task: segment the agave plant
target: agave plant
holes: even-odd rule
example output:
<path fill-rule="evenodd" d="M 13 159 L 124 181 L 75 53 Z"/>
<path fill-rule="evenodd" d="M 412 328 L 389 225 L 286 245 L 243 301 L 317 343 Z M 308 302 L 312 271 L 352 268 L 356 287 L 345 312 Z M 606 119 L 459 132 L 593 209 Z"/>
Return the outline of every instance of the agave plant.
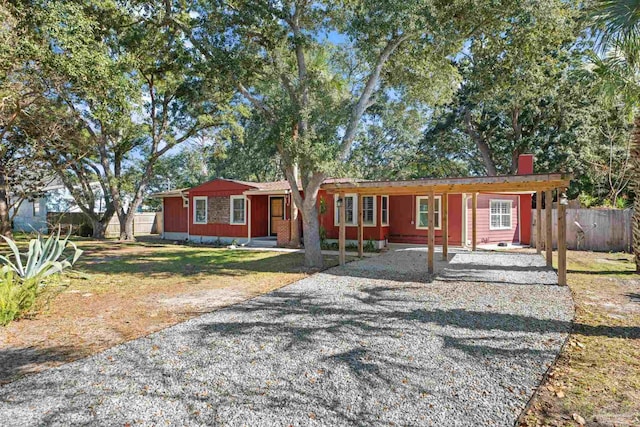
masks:
<path fill-rule="evenodd" d="M 0 261 L 4 264 L 2 271 L 12 271 L 23 281 L 27 281 L 34 280 L 39 282 L 52 275 L 61 272 L 65 269 L 71 267 L 76 262 L 83 252 L 73 242 L 69 241 L 69 235 L 62 240 L 59 229 L 58 233 L 50 235 L 46 240 L 39 234 L 37 238 L 30 240 L 27 254 L 21 254 L 15 242 L 3 236 L 1 236 L 7 243 L 13 253 L 13 259 L 8 259 L 11 257 L 0 255 Z M 64 251 L 69 244 L 73 249 L 73 254 L 66 258 L 62 259 Z"/>

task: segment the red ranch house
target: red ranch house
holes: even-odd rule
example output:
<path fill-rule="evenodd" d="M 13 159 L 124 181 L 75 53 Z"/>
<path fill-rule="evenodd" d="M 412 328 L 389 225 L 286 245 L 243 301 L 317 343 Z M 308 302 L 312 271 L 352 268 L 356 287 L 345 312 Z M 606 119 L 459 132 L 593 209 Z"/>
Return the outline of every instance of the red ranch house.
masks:
<path fill-rule="evenodd" d="M 248 244 L 254 239 L 277 237 L 280 245 L 289 241 L 292 198 L 288 181 L 255 183 L 218 178 L 192 188 L 158 193 L 152 196 L 163 200 L 164 223 L 162 237 L 166 239 L 210 243 L 214 242 Z M 373 184 L 384 189 L 377 195 L 344 194 L 346 235 L 346 243 L 357 243 L 359 204 L 362 200 L 363 241 L 371 241 L 379 248 L 389 243 L 401 243 L 426 244 L 428 235 L 428 194 L 384 195 L 385 184 L 391 188 L 393 182 L 379 182 L 367 181 L 367 185 Z M 477 194 L 477 243 L 517 243 L 528 245 L 531 240 L 532 191 L 509 193 L 489 191 Z M 448 245 L 465 246 L 471 244 L 472 213 L 472 193 L 448 193 Z M 328 179 L 323 185 L 318 198 L 319 221 L 328 242 L 337 242 L 339 231 L 336 184 L 364 182 L 351 179 Z M 442 244 L 443 193 L 435 193 L 434 207 L 435 244 Z M 533 155 L 521 155 L 519 161 L 519 175 L 533 175 Z M 415 180 L 421 184 L 429 180 Z"/>

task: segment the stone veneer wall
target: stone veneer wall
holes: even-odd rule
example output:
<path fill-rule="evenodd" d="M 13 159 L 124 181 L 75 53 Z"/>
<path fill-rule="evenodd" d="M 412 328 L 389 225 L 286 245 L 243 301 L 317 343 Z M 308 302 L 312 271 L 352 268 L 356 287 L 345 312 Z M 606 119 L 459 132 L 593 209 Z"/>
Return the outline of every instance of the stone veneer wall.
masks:
<path fill-rule="evenodd" d="M 214 197 L 208 196 L 208 215 L 207 222 L 210 223 L 225 224 L 229 224 L 230 220 L 230 197 Z"/>

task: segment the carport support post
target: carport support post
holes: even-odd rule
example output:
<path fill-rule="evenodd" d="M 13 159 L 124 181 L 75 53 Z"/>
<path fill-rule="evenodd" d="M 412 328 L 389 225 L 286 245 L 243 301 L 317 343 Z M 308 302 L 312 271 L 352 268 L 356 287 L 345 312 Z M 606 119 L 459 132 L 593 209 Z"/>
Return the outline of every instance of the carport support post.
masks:
<path fill-rule="evenodd" d="M 542 203 L 542 192 L 537 190 L 536 195 L 536 252 L 541 255 L 542 249 L 542 213 L 541 209 Z"/>
<path fill-rule="evenodd" d="M 477 194 L 475 191 L 472 195 L 472 251 L 477 251 Z"/>
<path fill-rule="evenodd" d="M 558 255 L 558 284 L 562 286 L 567 286 L 567 265 L 566 258 L 567 254 L 566 237 L 566 206 L 563 202 L 562 198 L 563 189 L 558 189 L 558 207 L 557 211 L 558 215 L 558 249 L 557 247 Z"/>
<path fill-rule="evenodd" d="M 448 257 L 448 193 L 444 193 L 442 196 L 442 228 L 443 232 L 442 236 L 443 240 L 442 249 L 442 257 L 443 261 L 447 261 Z"/>
<path fill-rule="evenodd" d="M 358 255 L 361 259 L 363 256 L 363 200 L 364 196 L 360 195 L 358 197 Z"/>
<path fill-rule="evenodd" d="M 434 260 L 435 238 L 435 196 L 434 192 L 430 190 L 428 201 L 428 264 L 428 272 L 432 275 L 434 272 Z"/>
<path fill-rule="evenodd" d="M 553 267 L 553 252 L 552 231 L 553 229 L 552 224 L 552 217 L 553 199 L 552 190 L 545 190 L 545 219 L 546 237 L 545 241 L 546 257 L 546 263 L 547 267 Z"/>
<path fill-rule="evenodd" d="M 345 193 L 339 193 L 339 197 L 341 201 L 339 209 L 339 265 L 345 265 L 346 261 L 345 250 L 346 230 L 346 226 L 345 222 L 346 218 L 346 208 Z"/>

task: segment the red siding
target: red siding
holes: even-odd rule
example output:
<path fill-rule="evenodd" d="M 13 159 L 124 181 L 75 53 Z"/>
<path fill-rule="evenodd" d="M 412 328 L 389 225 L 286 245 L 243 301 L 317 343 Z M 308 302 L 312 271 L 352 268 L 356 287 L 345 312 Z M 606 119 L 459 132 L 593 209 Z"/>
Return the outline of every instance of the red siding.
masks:
<path fill-rule="evenodd" d="M 268 211 L 269 195 L 260 195 L 248 196 L 251 197 L 251 221 L 252 229 L 251 231 L 252 237 L 263 237 L 268 235 L 268 228 L 269 224 Z"/>
<path fill-rule="evenodd" d="M 327 194 L 325 190 L 320 190 L 318 194 L 318 207 L 323 199 L 326 206 L 326 212 L 319 217 L 321 226 L 326 230 L 327 239 L 338 239 L 339 235 L 339 227 L 334 224 L 335 215 L 334 204 L 334 194 Z M 380 226 L 380 213 L 381 199 L 378 195 L 376 198 L 376 225 L 363 227 L 364 233 L 363 240 L 384 240 L 388 235 L 389 226 Z M 346 239 L 351 240 L 357 240 L 358 226 L 346 226 Z"/>
<path fill-rule="evenodd" d="M 417 195 L 405 196 L 390 196 L 390 227 L 389 240 L 393 243 L 404 243 L 427 244 L 428 230 L 420 229 L 416 229 L 416 199 Z M 462 195 L 458 194 L 451 194 L 449 197 L 449 228 L 448 241 L 450 245 L 459 246 L 462 244 Z M 443 230 L 435 230 L 435 239 L 436 245 L 442 245 Z"/>
<path fill-rule="evenodd" d="M 249 186 L 221 179 L 217 179 L 202 184 L 189 190 L 190 208 L 189 218 L 190 226 L 190 235 L 203 236 L 242 237 L 247 237 L 248 229 L 248 225 L 233 225 L 228 223 L 196 224 L 193 223 L 195 205 L 192 199 L 197 196 L 220 197 L 228 197 L 234 195 L 242 195 L 243 192 L 253 188 Z M 254 208 L 252 205 L 252 212 Z"/>
<path fill-rule="evenodd" d="M 528 194 L 526 195 L 520 195 L 520 219 L 519 221 L 522 226 L 520 230 L 520 243 L 522 244 L 531 245 L 531 234 L 532 214 L 532 195 Z"/>
<path fill-rule="evenodd" d="M 523 244 L 531 244 L 531 227 L 526 225 L 532 224 L 532 195 L 526 194 L 528 195 L 520 195 L 520 223 L 523 224 L 520 231 L 520 242 Z M 534 154 L 521 154 L 518 159 L 518 174 L 521 175 L 534 173 Z"/>
<path fill-rule="evenodd" d="M 387 240 L 394 243 L 406 243 L 427 244 L 428 230 L 416 229 L 415 224 L 415 196 L 389 196 L 389 225 L 385 226 L 380 225 L 381 197 L 376 196 L 376 226 L 370 227 L 364 227 L 364 240 Z M 449 195 L 449 244 L 454 245 L 462 245 L 462 196 L 458 194 Z M 320 190 L 318 200 L 323 199 L 326 206 L 326 212 L 320 216 L 320 225 L 326 230 L 327 238 L 334 239 L 339 238 L 339 227 L 334 225 L 335 212 L 334 207 L 334 196 Z M 346 226 L 346 239 L 351 240 L 357 240 L 357 226 Z M 436 230 L 436 244 L 442 244 L 442 230 Z"/>
<path fill-rule="evenodd" d="M 478 243 L 515 242 L 530 243 L 530 230 L 526 226 L 520 236 L 520 224 L 531 224 L 531 195 L 480 194 L 478 198 Z M 193 188 L 189 192 L 189 209 L 183 208 L 181 197 L 164 198 L 164 219 L 166 232 L 187 232 L 191 235 L 247 238 L 248 225 L 216 224 L 193 224 L 193 198 L 197 196 L 224 197 L 239 195 L 254 187 L 225 180 L 217 179 Z M 386 239 L 393 243 L 406 243 L 427 244 L 428 230 L 416 229 L 416 196 L 389 196 L 389 226 L 380 225 L 381 197 L 376 196 L 376 226 L 364 226 L 364 239 L 377 241 Z M 269 197 L 265 195 L 255 195 L 251 197 L 251 219 L 252 237 L 259 237 L 268 235 L 269 219 Z M 450 194 L 449 199 L 449 243 L 454 246 L 462 245 L 463 228 L 465 224 L 461 194 Z M 512 228 L 508 230 L 490 230 L 490 219 L 489 202 L 492 199 L 512 200 Z M 318 196 L 318 209 L 322 200 L 326 208 L 325 213 L 319 216 L 320 224 L 326 231 L 327 238 L 338 239 L 340 228 L 334 225 L 334 195 L 320 189 Z M 357 240 L 358 226 L 346 226 L 346 237 L 350 240 Z M 468 232 L 467 239 L 471 237 L 471 204 L 470 197 L 468 203 L 467 228 Z M 528 172 L 533 160 L 531 157 L 520 165 L 523 171 Z M 442 230 L 436 230 L 436 244 L 442 245 Z M 291 200 L 286 196 L 285 212 L 288 218 Z"/>
<path fill-rule="evenodd" d="M 163 210 L 164 232 L 187 232 L 187 220 L 188 208 L 183 207 L 183 199 L 180 197 L 163 198 Z"/>
<path fill-rule="evenodd" d="M 506 242 L 511 243 L 516 243 L 520 241 L 519 234 L 519 222 L 518 209 L 519 195 L 491 194 L 479 194 L 477 204 L 477 244 Z M 490 200 L 508 200 L 512 201 L 511 217 L 512 221 L 512 227 L 508 230 L 490 230 Z M 468 221 L 468 239 L 472 239 L 472 227 L 471 198 L 469 197 L 467 205 L 468 211 L 467 219 Z"/>

